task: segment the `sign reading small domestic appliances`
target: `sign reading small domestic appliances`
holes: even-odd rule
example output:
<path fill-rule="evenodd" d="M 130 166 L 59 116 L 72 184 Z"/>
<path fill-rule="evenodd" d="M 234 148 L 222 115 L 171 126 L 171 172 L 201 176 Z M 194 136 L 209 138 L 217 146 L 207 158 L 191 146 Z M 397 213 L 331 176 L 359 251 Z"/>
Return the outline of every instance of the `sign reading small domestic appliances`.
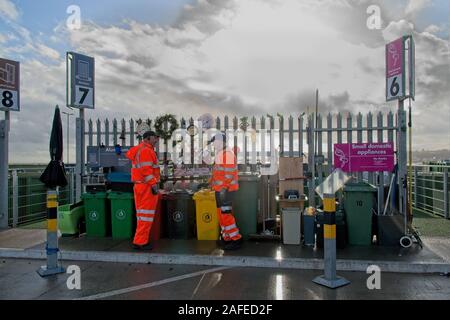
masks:
<path fill-rule="evenodd" d="M 384 171 L 389 172 L 393 171 L 394 165 L 394 147 L 392 142 L 387 142 L 385 143 L 370 143 L 334 144 L 334 167 L 340 169 L 345 172 L 373 172 Z"/>

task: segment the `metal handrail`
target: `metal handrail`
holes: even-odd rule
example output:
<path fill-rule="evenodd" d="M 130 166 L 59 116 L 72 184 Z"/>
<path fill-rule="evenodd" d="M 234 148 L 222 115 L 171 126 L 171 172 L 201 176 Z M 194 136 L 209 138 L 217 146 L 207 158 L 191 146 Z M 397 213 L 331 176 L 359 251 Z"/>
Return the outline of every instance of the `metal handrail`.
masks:
<path fill-rule="evenodd" d="M 450 181 L 449 177 L 450 165 L 444 164 L 420 164 L 416 165 L 413 165 L 414 175 L 411 182 L 414 190 L 412 199 L 414 208 L 450 219 L 450 203 L 449 205 L 450 194 L 449 187 Z M 434 170 L 439 169 L 439 172 Z"/>
<path fill-rule="evenodd" d="M 24 223 L 42 220 L 46 218 L 46 202 L 44 199 L 46 195 L 40 187 L 45 188 L 44 184 L 35 182 L 38 178 L 37 174 L 41 174 L 46 167 L 23 168 L 19 167 L 9 169 L 9 179 L 11 182 L 8 188 L 9 196 L 8 198 L 12 205 L 9 210 L 8 224 L 14 227 Z M 74 181 L 75 173 L 74 167 L 69 166 L 65 168 L 69 181 L 68 186 L 59 190 L 59 204 L 73 203 L 75 197 Z M 31 192 L 30 188 L 38 188 L 35 192 Z M 27 178 L 25 184 L 21 178 Z M 24 177 L 21 175 L 27 175 L 30 174 L 32 175 Z M 26 182 L 30 182 L 28 185 Z"/>

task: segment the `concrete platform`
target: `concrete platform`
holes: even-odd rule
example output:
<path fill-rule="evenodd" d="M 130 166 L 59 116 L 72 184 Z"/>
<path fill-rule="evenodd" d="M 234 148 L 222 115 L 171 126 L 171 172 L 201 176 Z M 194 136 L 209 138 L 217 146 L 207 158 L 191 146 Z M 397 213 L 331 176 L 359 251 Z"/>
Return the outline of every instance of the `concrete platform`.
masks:
<path fill-rule="evenodd" d="M 43 243 L 46 241 L 46 237 L 47 231 L 44 229 L 21 229 L 14 228 L 12 229 L 0 230 L 0 248 L 11 248 L 24 249 L 32 247 Z"/>
<path fill-rule="evenodd" d="M 130 240 L 119 240 L 108 238 L 91 238 L 84 236 L 80 238 L 60 238 L 61 259 L 68 261 L 116 262 L 133 263 L 142 263 L 214 266 L 275 268 L 323 270 L 323 250 L 309 247 L 284 245 L 274 242 L 259 242 L 247 241 L 240 250 L 232 251 L 224 251 L 218 247 L 215 241 L 179 240 L 162 239 L 154 243 L 154 249 L 149 252 L 137 252 L 132 249 Z M 366 271 L 368 266 L 374 264 L 379 266 L 382 271 L 408 273 L 450 273 L 450 263 L 447 248 L 450 248 L 449 243 L 444 241 L 428 241 L 424 239 L 425 246 L 421 250 L 417 245 L 407 249 L 392 247 L 381 247 L 377 246 L 361 247 L 355 247 L 349 246 L 344 249 L 337 251 L 337 271 Z M 0 242 L 0 257 L 7 258 L 45 259 L 45 240 L 38 244 L 32 241 L 29 247 L 24 246 L 24 239 L 17 239 L 21 246 L 15 247 L 11 245 L 15 241 L 9 240 L 10 247 L 6 247 Z M 30 236 L 25 230 L 14 231 L 14 237 Z"/>

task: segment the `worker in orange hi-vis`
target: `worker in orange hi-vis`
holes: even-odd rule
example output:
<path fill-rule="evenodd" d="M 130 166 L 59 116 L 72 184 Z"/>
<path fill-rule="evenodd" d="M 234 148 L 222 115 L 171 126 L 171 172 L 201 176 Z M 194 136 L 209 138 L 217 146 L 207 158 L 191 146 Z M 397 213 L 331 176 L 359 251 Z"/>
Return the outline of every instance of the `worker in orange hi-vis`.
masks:
<path fill-rule="evenodd" d="M 221 238 L 220 243 L 225 250 L 232 250 L 240 248 L 242 244 L 242 237 L 236 224 L 235 218 L 233 214 L 232 204 L 235 193 L 239 189 L 238 180 L 238 169 L 236 156 L 233 151 L 226 146 L 226 136 L 221 133 L 217 133 L 208 143 L 214 143 L 215 155 L 214 165 L 212 171 L 211 186 L 215 193 L 219 223 L 221 228 Z"/>
<path fill-rule="evenodd" d="M 133 147 L 127 152 L 126 156 L 132 161 L 131 178 L 134 184 L 134 193 L 137 222 L 137 226 L 135 236 L 133 242 L 133 248 L 140 250 L 151 250 L 152 246 L 149 242 L 151 228 L 155 217 L 159 193 L 160 169 L 158 163 L 158 159 L 155 150 L 155 146 L 157 145 L 159 138 L 155 132 L 151 131 L 146 131 L 143 136 L 143 141 L 137 146 Z"/>

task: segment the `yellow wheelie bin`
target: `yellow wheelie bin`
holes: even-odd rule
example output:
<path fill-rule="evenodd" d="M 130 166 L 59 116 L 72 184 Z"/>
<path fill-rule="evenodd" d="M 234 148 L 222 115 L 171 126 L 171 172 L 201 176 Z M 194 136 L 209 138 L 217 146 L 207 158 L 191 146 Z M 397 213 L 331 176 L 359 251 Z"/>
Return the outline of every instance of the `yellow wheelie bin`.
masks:
<path fill-rule="evenodd" d="M 219 223 L 217 213 L 217 209 L 215 197 L 215 192 L 208 189 L 204 189 L 195 193 L 193 197 L 195 201 L 196 207 L 197 237 L 198 240 L 219 240 Z"/>

